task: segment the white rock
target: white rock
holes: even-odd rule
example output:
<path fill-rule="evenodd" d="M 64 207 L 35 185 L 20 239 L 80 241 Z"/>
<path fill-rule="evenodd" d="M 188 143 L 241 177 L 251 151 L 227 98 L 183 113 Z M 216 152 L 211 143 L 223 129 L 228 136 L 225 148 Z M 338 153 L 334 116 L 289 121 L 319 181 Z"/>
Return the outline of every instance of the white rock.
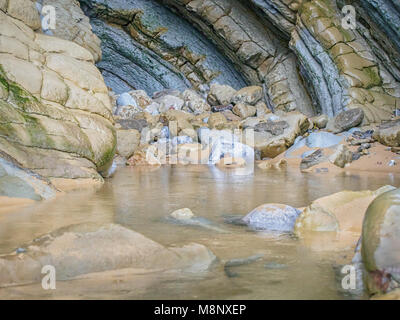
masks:
<path fill-rule="evenodd" d="M 192 218 L 195 216 L 192 211 L 188 208 L 184 208 L 175 211 L 171 213 L 171 217 L 172 217 L 178 220 L 187 220 Z"/>

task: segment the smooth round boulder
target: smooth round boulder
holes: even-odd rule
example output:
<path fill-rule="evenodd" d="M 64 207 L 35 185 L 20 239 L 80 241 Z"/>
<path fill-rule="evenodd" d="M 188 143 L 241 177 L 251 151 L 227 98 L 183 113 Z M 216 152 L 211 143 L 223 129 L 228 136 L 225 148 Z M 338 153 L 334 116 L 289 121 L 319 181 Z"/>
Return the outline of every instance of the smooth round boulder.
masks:
<path fill-rule="evenodd" d="M 301 211 L 295 208 L 282 204 L 264 204 L 256 208 L 243 218 L 243 222 L 247 224 L 251 228 L 257 230 L 275 231 L 282 232 L 292 232 L 294 228 L 296 220 L 299 215 Z"/>
<path fill-rule="evenodd" d="M 366 286 L 371 294 L 378 293 L 384 293 L 392 290 L 396 285 L 400 285 L 400 188 L 384 193 L 378 197 L 371 203 L 366 212 L 363 223 L 362 236 L 362 255 L 365 268 L 367 272 L 366 281 Z"/>

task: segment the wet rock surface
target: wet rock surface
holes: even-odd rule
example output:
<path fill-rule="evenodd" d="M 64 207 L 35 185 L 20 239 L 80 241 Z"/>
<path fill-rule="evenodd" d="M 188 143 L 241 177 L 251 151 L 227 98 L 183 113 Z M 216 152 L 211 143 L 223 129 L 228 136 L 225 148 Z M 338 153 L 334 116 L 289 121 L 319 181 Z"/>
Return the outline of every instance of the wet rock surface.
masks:
<path fill-rule="evenodd" d="M 384 293 L 396 289 L 400 284 L 400 261 L 399 248 L 400 225 L 399 188 L 382 194 L 371 203 L 366 212 L 363 224 L 362 237 L 362 256 L 364 265 L 367 271 L 367 287 L 371 294 L 380 293 Z"/>
<path fill-rule="evenodd" d="M 78 225 L 64 228 L 43 236 L 23 246 L 23 252 L 0 256 L 0 286 L 23 284 L 37 282 L 42 278 L 41 272 L 42 266 L 50 264 L 57 269 L 57 279 L 62 280 L 71 279 L 78 276 L 98 272 L 128 268 L 139 268 L 159 270 L 177 269 L 196 272 L 207 269 L 216 257 L 203 245 L 192 244 L 178 248 L 167 248 L 151 240 L 136 232 L 118 225 L 109 225 L 101 227 L 94 225 Z M 101 251 L 96 249 L 101 247 Z"/>
<path fill-rule="evenodd" d="M 301 211 L 287 205 L 277 204 L 266 204 L 256 208 L 243 218 L 243 222 L 247 224 L 251 228 L 255 230 L 273 231 L 282 232 L 292 232 L 294 228 L 295 222 L 297 218 Z"/>
<path fill-rule="evenodd" d="M 21 168 L 16 162 L 3 155 L 4 159 L 0 157 L 0 196 L 23 198 L 35 200 L 49 199 L 55 196 L 57 192 L 57 190 L 49 181 L 35 173 L 26 169 Z"/>

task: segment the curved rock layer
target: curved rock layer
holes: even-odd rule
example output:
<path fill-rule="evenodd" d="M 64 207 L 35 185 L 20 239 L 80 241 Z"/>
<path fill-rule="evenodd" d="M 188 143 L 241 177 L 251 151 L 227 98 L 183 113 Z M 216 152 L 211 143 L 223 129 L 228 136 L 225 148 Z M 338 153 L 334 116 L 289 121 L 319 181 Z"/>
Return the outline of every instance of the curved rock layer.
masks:
<path fill-rule="evenodd" d="M 97 65 L 102 71 L 107 83 L 115 92 L 120 93 L 135 89 L 141 89 L 150 94 L 165 89 L 176 89 L 183 90 L 193 86 L 198 87 L 213 80 L 230 85 L 238 89 L 246 84 L 240 73 L 235 70 L 231 64 L 215 47 L 209 40 L 189 23 L 155 1 L 132 0 L 126 1 L 113 0 L 113 1 L 96 0 L 94 1 L 81 1 L 83 8 L 92 19 L 94 31 L 102 41 L 103 60 Z"/>
<path fill-rule="evenodd" d="M 179 89 L 189 83 L 194 85 L 215 80 L 235 86 L 239 83 L 225 82 L 226 78 L 231 78 L 222 67 L 223 63 L 212 58 L 215 64 L 206 66 L 209 53 L 204 47 L 198 52 L 197 38 L 186 37 L 187 21 L 205 35 L 209 42 L 213 42 L 224 56 L 229 59 L 248 84 L 264 85 L 264 98 L 272 108 L 288 111 L 296 109 L 307 115 L 323 113 L 332 117 L 347 109 L 361 107 L 365 113 L 364 124 L 389 120 L 400 104 L 400 65 L 399 4 L 393 0 L 378 1 L 292 0 L 257 0 L 245 1 L 217 0 L 174 0 L 152 1 L 132 0 L 123 2 L 116 0 L 83 0 L 84 5 L 90 7 L 92 16 L 123 27 L 131 36 L 130 50 L 143 55 L 144 50 L 137 50 L 142 44 L 148 52 L 144 56 L 124 61 L 143 61 L 153 53 L 169 64 L 154 68 L 162 74 L 137 75 L 121 65 L 122 75 L 110 76 L 111 83 L 133 82 L 132 78 L 140 79 L 177 77 L 182 80 L 174 82 Z M 356 29 L 346 29 L 341 25 L 345 14 L 341 11 L 345 4 L 352 4 L 356 10 Z M 123 45 L 121 51 L 114 41 L 107 39 L 111 46 L 109 58 L 114 57 L 129 48 Z M 95 30 L 103 39 L 108 37 L 104 25 L 93 19 Z M 185 50 L 170 50 L 179 47 L 183 33 Z M 99 66 L 105 70 L 112 65 L 109 59 Z M 215 76 L 219 72 L 227 77 Z M 164 8 L 169 7 L 175 14 Z"/>
<path fill-rule="evenodd" d="M 299 10 L 297 23 L 292 35 L 291 46 L 298 56 L 306 76 L 312 87 L 314 99 L 318 102 L 323 112 L 331 116 L 335 115 L 345 108 L 362 108 L 365 114 L 364 124 L 389 120 L 400 103 L 399 83 L 389 71 L 377 54 L 383 55 L 385 51 L 372 38 L 369 31 L 365 29 L 363 23 L 357 21 L 357 30 L 343 29 L 341 12 L 334 1 L 322 0 L 316 0 L 303 3 Z"/>
<path fill-rule="evenodd" d="M 111 163 L 115 152 L 116 136 L 111 111 L 111 105 L 107 88 L 99 71 L 94 64 L 95 57 L 91 52 L 73 42 L 56 37 L 42 34 L 40 18 L 37 8 L 30 0 L 9 1 L 8 7 L 0 9 L 0 150 L 22 166 L 49 178 L 101 178 L 97 172 L 106 170 Z M 12 7 L 18 4 L 17 8 Z"/>

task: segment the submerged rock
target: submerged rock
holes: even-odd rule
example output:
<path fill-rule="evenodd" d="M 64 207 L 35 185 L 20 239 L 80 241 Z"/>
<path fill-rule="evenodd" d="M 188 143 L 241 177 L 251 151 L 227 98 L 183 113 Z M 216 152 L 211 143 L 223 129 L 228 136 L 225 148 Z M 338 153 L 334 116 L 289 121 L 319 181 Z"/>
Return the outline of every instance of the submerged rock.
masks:
<path fill-rule="evenodd" d="M 179 209 L 171 213 L 171 217 L 175 218 L 176 219 L 181 221 L 185 221 L 193 218 L 194 216 L 193 212 L 188 208 L 182 208 L 184 209 Z"/>
<path fill-rule="evenodd" d="M 280 263 L 274 262 L 271 262 L 267 263 L 263 266 L 267 269 L 275 270 L 278 269 L 285 269 L 289 267 L 287 266 L 289 265 Z"/>
<path fill-rule="evenodd" d="M 109 225 L 102 227 L 87 225 L 77 225 L 70 227 L 64 228 L 36 239 L 23 247 L 26 251 L 18 254 L 14 253 L 0 256 L 0 286 L 25 284 L 40 281 L 43 276 L 41 272 L 43 266 L 50 265 L 55 266 L 57 280 L 67 280 L 81 275 L 105 271 L 129 268 L 140 268 L 154 270 L 161 270 L 178 269 L 197 272 L 207 270 L 216 257 L 203 245 L 192 244 L 181 247 L 167 248 L 151 240 L 136 232 L 118 225 Z"/>
<path fill-rule="evenodd" d="M 385 293 L 394 289 L 400 286 L 400 189 L 396 189 L 382 194 L 373 201 L 367 209 L 363 223 L 362 234 L 362 256 L 365 267 L 367 271 L 366 284 L 368 289 L 371 294 L 378 293 Z"/>
<path fill-rule="evenodd" d="M 251 228 L 257 230 L 275 231 L 286 232 L 292 232 L 297 218 L 301 212 L 301 211 L 295 208 L 282 204 L 265 204 L 256 208 L 243 218 L 243 221 Z"/>
<path fill-rule="evenodd" d="M 0 196 L 3 196 L 36 200 L 48 199 L 54 197 L 58 190 L 47 180 L 34 172 L 21 168 L 16 162 L 8 161 L 0 157 Z"/>
<path fill-rule="evenodd" d="M 193 212 L 188 208 L 184 208 L 175 211 L 171 213 L 167 220 L 173 223 L 179 224 L 187 226 L 194 226 L 204 228 L 209 230 L 218 232 L 223 233 L 228 232 L 224 230 L 215 225 L 215 224 L 207 219 L 200 217 L 195 216 Z"/>
<path fill-rule="evenodd" d="M 224 271 L 227 276 L 231 278 L 236 277 L 239 275 L 237 272 L 233 272 L 231 269 L 235 267 L 243 266 L 244 265 L 248 265 L 258 261 L 262 259 L 264 255 L 262 254 L 258 254 L 246 258 L 234 259 L 227 261 L 224 265 Z"/>

